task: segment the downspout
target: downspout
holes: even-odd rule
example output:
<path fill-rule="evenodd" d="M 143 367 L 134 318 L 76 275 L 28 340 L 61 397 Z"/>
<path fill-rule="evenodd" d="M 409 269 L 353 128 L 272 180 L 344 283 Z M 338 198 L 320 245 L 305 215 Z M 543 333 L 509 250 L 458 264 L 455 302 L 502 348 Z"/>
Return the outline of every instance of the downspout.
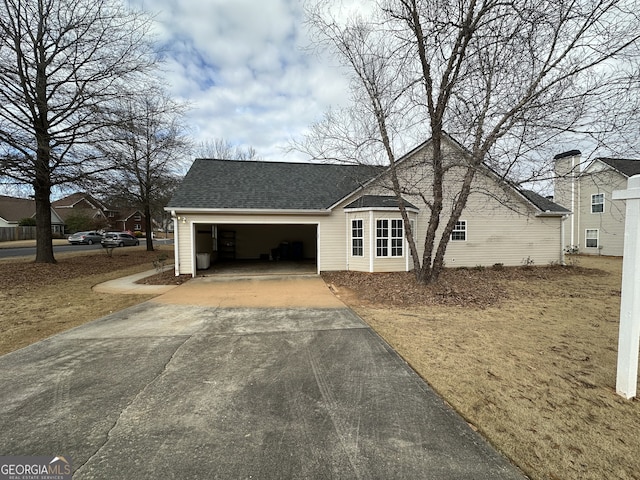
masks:
<path fill-rule="evenodd" d="M 563 215 L 561 219 L 560 226 L 560 265 L 564 266 L 566 265 L 565 260 L 564 238 L 565 232 L 565 226 L 564 228 L 566 217 L 567 219 L 568 215 Z"/>
<path fill-rule="evenodd" d="M 575 225 L 574 225 L 576 218 L 575 211 L 576 213 L 575 206 L 576 203 L 575 198 L 575 156 L 572 156 L 571 163 L 570 177 L 571 179 L 571 210 L 574 214 L 571 220 L 571 233 L 570 237 L 571 239 L 570 248 L 572 249 L 576 246 L 574 235 Z"/>
<path fill-rule="evenodd" d="M 375 236 L 374 214 L 372 209 L 369 212 L 369 270 L 370 274 L 374 272 L 374 265 L 375 245 L 375 241 L 374 234 Z"/>
<path fill-rule="evenodd" d="M 173 223 L 174 241 L 174 268 L 175 276 L 180 276 L 180 271 L 179 256 L 178 221 L 175 211 L 171 211 L 171 215 Z"/>

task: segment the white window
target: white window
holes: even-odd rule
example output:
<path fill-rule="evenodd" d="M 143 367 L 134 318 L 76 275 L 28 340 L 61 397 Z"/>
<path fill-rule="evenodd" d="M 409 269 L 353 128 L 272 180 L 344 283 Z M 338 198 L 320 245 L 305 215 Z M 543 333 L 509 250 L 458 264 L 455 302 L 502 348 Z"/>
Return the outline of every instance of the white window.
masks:
<path fill-rule="evenodd" d="M 351 230 L 352 234 L 352 256 L 363 256 L 364 231 L 363 228 L 363 220 L 359 219 L 360 220 L 352 220 L 352 226 Z"/>
<path fill-rule="evenodd" d="M 139 224 L 134 224 L 134 230 L 137 231 L 141 231 L 141 225 Z"/>
<path fill-rule="evenodd" d="M 466 220 L 457 221 L 451 234 L 451 241 L 466 241 L 467 225 Z"/>
<path fill-rule="evenodd" d="M 403 257 L 403 246 L 404 232 L 402 219 L 380 219 L 376 221 L 376 257 Z"/>
<path fill-rule="evenodd" d="M 585 246 L 588 248 L 597 248 L 599 245 L 598 239 L 599 233 L 598 229 L 587 229 L 585 235 Z"/>
<path fill-rule="evenodd" d="M 595 194 L 591 195 L 591 213 L 603 213 L 604 211 L 604 194 L 600 193 L 601 194 Z"/>

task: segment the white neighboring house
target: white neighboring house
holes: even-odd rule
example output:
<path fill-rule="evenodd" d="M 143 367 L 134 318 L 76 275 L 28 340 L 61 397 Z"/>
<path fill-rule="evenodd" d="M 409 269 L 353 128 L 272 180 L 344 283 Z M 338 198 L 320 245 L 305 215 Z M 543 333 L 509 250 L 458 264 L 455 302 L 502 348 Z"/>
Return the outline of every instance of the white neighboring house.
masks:
<path fill-rule="evenodd" d="M 227 259 L 246 260 L 270 259 L 315 260 L 317 272 L 343 270 L 373 272 L 410 271 L 413 265 L 397 200 L 388 189 L 388 170 L 371 166 L 197 159 L 165 209 L 173 215 L 175 233 L 175 274 L 196 274 L 198 253 L 210 255 L 214 262 Z M 563 262 L 562 221 L 568 210 L 530 191 L 523 191 L 505 183 L 487 168 L 478 171 L 468 203 L 452 234 L 445 258 L 446 267 L 537 264 Z M 424 142 L 397 162 L 408 185 L 430 185 L 429 165 L 423 161 L 430 151 L 430 142 Z M 403 197 L 419 250 L 423 243 L 428 223 L 429 208 L 413 188 L 409 188 Z M 447 136 L 444 140 L 447 161 L 454 165 L 464 164 L 467 151 Z M 456 189 L 449 187 L 445 201 L 445 215 Z M 460 181 L 451 167 L 447 184 L 451 186 Z"/>
<path fill-rule="evenodd" d="M 573 150 L 555 156 L 554 200 L 574 213 L 566 219 L 564 233 L 565 250 L 591 255 L 623 256 L 625 216 L 626 205 L 624 201 L 612 201 L 612 191 L 626 189 L 628 178 L 634 175 L 640 174 L 640 160 L 607 158 L 597 158 L 589 162 L 581 162 L 581 151 Z"/>

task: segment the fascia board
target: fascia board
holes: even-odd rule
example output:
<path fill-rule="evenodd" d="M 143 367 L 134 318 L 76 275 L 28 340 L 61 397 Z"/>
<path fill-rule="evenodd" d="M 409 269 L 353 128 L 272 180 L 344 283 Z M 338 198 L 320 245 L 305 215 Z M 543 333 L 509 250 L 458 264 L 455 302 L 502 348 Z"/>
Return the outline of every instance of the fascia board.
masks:
<path fill-rule="evenodd" d="M 179 213 L 190 214 L 222 214 L 231 215 L 235 214 L 246 215 L 310 215 L 308 216 L 319 215 L 327 216 L 333 213 L 329 210 L 325 210 L 285 209 L 278 210 L 270 209 L 222 209 L 200 208 L 163 207 L 165 211 Z"/>
<path fill-rule="evenodd" d="M 354 212 L 361 212 L 378 211 L 399 212 L 401 208 L 397 207 L 365 207 L 349 208 L 345 207 L 344 210 L 349 213 Z M 406 207 L 406 211 L 418 214 L 419 210 L 414 208 Z"/>

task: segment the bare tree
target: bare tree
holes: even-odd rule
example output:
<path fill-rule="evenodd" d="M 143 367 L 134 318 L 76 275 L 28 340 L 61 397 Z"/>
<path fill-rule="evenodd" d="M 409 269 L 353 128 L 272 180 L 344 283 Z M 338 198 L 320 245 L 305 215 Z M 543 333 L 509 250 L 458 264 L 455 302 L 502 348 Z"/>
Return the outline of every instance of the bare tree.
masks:
<path fill-rule="evenodd" d="M 638 42 L 640 38 L 639 5 L 637 1 L 603 0 L 526 0 L 516 2 L 497 0 L 381 0 L 372 14 L 342 18 L 331 1 L 319 1 L 308 14 L 323 43 L 337 53 L 352 74 L 353 106 L 314 125 L 302 148 L 317 158 L 375 158 L 389 166 L 390 187 L 396 196 L 409 192 L 420 197 L 430 215 L 421 253 L 403 204 L 399 203 L 418 281 L 435 282 L 443 268 L 446 249 L 452 232 L 467 203 L 477 175 L 488 167 L 502 176 L 505 182 L 532 178 L 546 170 L 539 162 L 538 152 L 571 133 L 605 140 L 616 123 L 636 121 L 634 106 L 638 81 Z M 417 193 L 418 181 L 408 185 L 397 163 L 407 143 L 418 138 L 430 140 L 428 157 L 419 164 L 428 179 Z M 447 133 L 467 149 L 462 158 L 450 159 L 446 153 Z"/>
<path fill-rule="evenodd" d="M 197 151 L 197 155 L 202 158 L 207 158 L 233 160 L 260 160 L 261 158 L 252 146 L 245 147 L 233 144 L 225 139 L 218 138 L 201 142 Z"/>
<path fill-rule="evenodd" d="M 122 119 L 112 135 L 114 140 L 103 145 L 105 154 L 114 160 L 114 168 L 109 173 L 105 184 L 108 190 L 107 194 L 112 198 L 118 198 L 124 202 L 142 209 L 145 217 L 145 229 L 148 252 L 153 250 L 152 236 L 154 215 L 162 211 L 180 178 L 180 173 L 184 168 L 184 155 L 189 149 L 189 143 L 183 117 L 188 105 L 172 100 L 160 87 L 148 88 L 143 94 L 122 99 L 117 116 Z"/>
<path fill-rule="evenodd" d="M 147 71 L 155 62 L 147 39 L 151 21 L 143 15 L 129 10 L 116 0 L 0 0 L 0 150 L 0 176 L 32 187 L 36 203 L 37 241 L 36 262 L 54 263 L 50 213 L 50 198 L 52 187 L 77 182 L 88 174 L 103 169 L 101 152 L 95 147 L 105 141 L 106 129 L 113 123 L 112 102 L 137 84 L 135 76 Z"/>

